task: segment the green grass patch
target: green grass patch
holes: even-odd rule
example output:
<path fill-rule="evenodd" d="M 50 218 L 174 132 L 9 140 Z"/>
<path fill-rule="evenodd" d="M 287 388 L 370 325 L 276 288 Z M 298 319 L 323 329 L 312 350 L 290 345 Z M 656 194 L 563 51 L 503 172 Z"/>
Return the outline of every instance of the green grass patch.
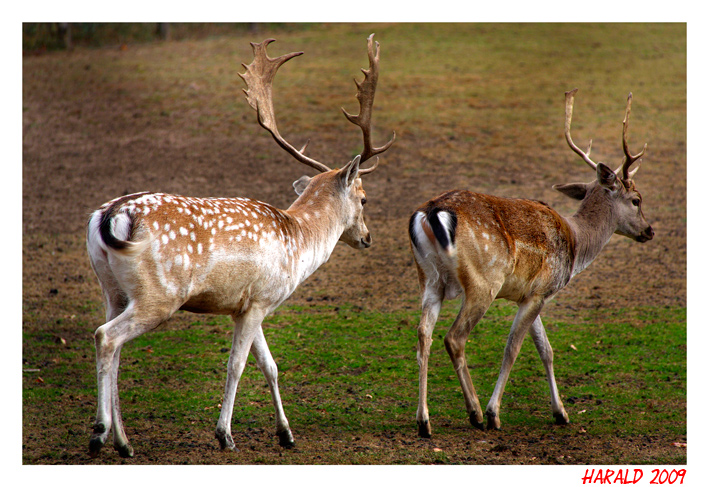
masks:
<path fill-rule="evenodd" d="M 279 368 L 280 385 L 286 413 L 295 432 L 315 429 L 328 438 L 340 435 L 414 433 L 417 390 L 416 334 L 418 312 L 377 313 L 350 306 L 291 307 L 280 309 L 264 323 L 266 337 Z M 592 313 L 584 324 L 550 322 L 545 325 L 555 353 L 557 381 L 574 428 L 584 428 L 590 436 L 683 438 L 686 434 L 686 310 L 682 308 L 640 308 Z M 124 419 L 129 428 L 149 434 L 150 428 L 159 427 L 184 432 L 213 429 L 219 413 L 231 340 L 231 320 L 220 317 L 176 330 L 165 329 L 139 337 L 123 348 L 120 382 Z M 43 332 L 25 332 L 24 341 L 26 345 L 23 396 L 26 428 L 38 418 L 34 417 L 47 404 L 64 403 L 66 416 L 80 415 L 88 425 L 95 407 L 94 357 L 91 343 L 68 345 Z M 547 386 L 542 366 L 531 340 L 526 340 L 508 383 L 501 411 L 505 431 L 531 430 L 543 435 L 552 423 Z M 434 336 L 429 375 L 429 402 L 434 433 L 451 429 L 464 437 L 470 436 L 462 394 L 441 339 L 458 311 L 456 301 L 446 304 Z M 496 303 L 471 334 L 467 350 L 470 372 L 484 408 L 492 391 L 515 307 Z M 245 434 L 255 428 L 268 432 L 274 428 L 273 409 L 265 380 L 250 357 L 237 394 L 233 425 L 234 435 Z M 343 463 L 359 463 L 356 456 L 341 459 Z M 77 426 L 62 435 L 75 436 Z"/>

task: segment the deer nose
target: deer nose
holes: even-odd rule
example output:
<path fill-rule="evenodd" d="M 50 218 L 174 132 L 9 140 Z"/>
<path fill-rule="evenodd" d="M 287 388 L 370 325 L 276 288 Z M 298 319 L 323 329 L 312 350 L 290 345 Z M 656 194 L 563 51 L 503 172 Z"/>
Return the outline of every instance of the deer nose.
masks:
<path fill-rule="evenodd" d="M 642 242 L 644 242 L 650 240 L 654 237 L 654 231 L 651 226 L 649 226 L 641 233 L 640 240 Z"/>
<path fill-rule="evenodd" d="M 367 248 L 371 246 L 372 242 L 371 234 L 368 233 L 365 237 L 360 240 L 364 248 Z"/>

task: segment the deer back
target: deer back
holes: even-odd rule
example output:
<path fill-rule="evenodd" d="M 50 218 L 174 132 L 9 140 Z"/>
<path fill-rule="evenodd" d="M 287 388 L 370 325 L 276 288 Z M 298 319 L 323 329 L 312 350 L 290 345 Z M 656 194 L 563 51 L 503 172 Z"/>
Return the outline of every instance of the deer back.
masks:
<path fill-rule="evenodd" d="M 419 255 L 416 261 L 435 260 L 436 268 L 446 267 L 449 276 L 454 277 L 459 287 L 468 291 L 474 289 L 496 289 L 496 296 L 517 301 L 531 294 L 550 296 L 565 286 L 571 276 L 575 250 L 570 228 L 565 219 L 544 203 L 532 200 L 504 198 L 455 189 L 431 200 L 417 210 L 411 219 L 410 234 L 413 248 Z M 449 287 L 455 289 L 456 283 L 449 281 Z"/>

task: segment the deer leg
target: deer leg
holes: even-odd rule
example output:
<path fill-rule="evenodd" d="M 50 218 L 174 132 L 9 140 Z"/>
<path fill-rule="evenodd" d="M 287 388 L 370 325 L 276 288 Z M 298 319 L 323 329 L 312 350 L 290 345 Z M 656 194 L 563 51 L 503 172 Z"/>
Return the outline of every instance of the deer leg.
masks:
<path fill-rule="evenodd" d="M 167 319 L 170 314 L 142 313 L 136 309 L 131 302 L 120 314 L 97 329 L 95 333 L 96 362 L 97 372 L 98 396 L 97 416 L 89 444 L 89 452 L 92 457 L 97 456 L 105 443 L 114 421 L 116 428 L 120 431 L 114 431 L 114 445 L 122 457 L 131 456 L 133 452 L 125 435 L 118 405 L 118 391 L 117 382 L 120 351 L 124 344 L 134 338 L 154 328 Z"/>
<path fill-rule="evenodd" d="M 117 384 L 122 345 L 115 350 L 112 366 L 111 389 L 112 408 L 113 438 L 114 449 L 118 451 L 120 456 L 125 458 L 129 457 L 133 457 L 134 451 L 128 441 L 123 424 Z M 106 309 L 106 318 L 107 322 L 118 316 L 126 309 L 128 302 L 125 296 L 120 289 L 111 274 L 110 279 L 103 279 Z"/>
<path fill-rule="evenodd" d="M 460 312 L 444 339 L 445 345 L 459 380 L 464 396 L 467 411 L 471 425 L 479 429 L 484 429 L 482 409 L 470 376 L 465 355 L 465 345 L 469 335 L 474 327 L 484 315 L 491 303 L 492 299 L 478 299 L 465 295 Z"/>
<path fill-rule="evenodd" d="M 418 329 L 417 357 L 419 368 L 419 400 L 417 412 L 417 421 L 419 436 L 426 438 L 431 438 L 431 428 L 429 420 L 429 413 L 427 405 L 427 377 L 428 365 L 430 354 L 430 349 L 432 342 L 432 334 L 440 311 L 443 298 L 443 288 L 431 286 L 424 290 L 422 301 L 422 313 Z"/>
<path fill-rule="evenodd" d="M 513 321 L 504 352 L 501 368 L 493 393 L 486 408 L 487 424 L 487 429 L 500 429 L 501 425 L 499 414 L 502 396 L 513 365 L 520 351 L 524 338 L 544 305 L 543 299 L 529 299 L 519 304 L 519 309 Z"/>
<path fill-rule="evenodd" d="M 117 348 L 114 357 L 112 368 L 111 386 L 113 433 L 113 446 L 122 458 L 133 457 L 134 452 L 132 447 L 129 443 L 124 428 L 120 409 L 118 387 L 117 385 L 120 355 L 123 346 Z"/>
<path fill-rule="evenodd" d="M 253 342 L 251 346 L 251 350 L 256 360 L 258 366 L 266 378 L 270 389 L 273 403 L 276 413 L 276 432 L 279 439 L 279 444 L 284 447 L 290 447 L 294 446 L 294 440 L 286 417 L 283 408 L 279 392 L 277 377 L 278 373 L 277 365 L 273 359 L 263 333 L 263 329 L 260 326 L 257 331 Z"/>
<path fill-rule="evenodd" d="M 540 317 L 538 315 L 532 325 L 530 332 L 545 369 L 550 390 L 552 411 L 557 424 L 565 425 L 569 423 L 569 418 L 565 410 L 559 395 L 555 379 L 553 365 L 553 351 L 548 339 Z"/>
<path fill-rule="evenodd" d="M 242 314 L 236 314 L 232 316 L 235 324 L 231 350 L 227 368 L 227 378 L 222 406 L 216 429 L 215 436 L 219 441 L 221 449 L 235 450 L 235 445 L 231 433 L 231 423 L 236 393 L 239 381 L 245 367 L 249 352 L 266 313 L 257 308 L 252 307 Z"/>

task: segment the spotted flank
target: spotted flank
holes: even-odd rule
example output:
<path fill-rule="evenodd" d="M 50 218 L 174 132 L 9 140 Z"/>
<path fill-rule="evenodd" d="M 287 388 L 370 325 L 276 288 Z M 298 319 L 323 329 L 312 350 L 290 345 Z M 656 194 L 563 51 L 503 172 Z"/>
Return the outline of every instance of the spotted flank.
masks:
<path fill-rule="evenodd" d="M 281 211 L 265 203 L 245 198 L 197 198 L 157 193 L 139 193 L 118 198 L 109 202 L 96 212 L 93 218 L 98 218 L 98 231 L 103 242 L 107 247 L 119 251 L 129 250 L 139 240 L 138 227 L 143 226 L 143 235 L 148 232 L 157 246 L 179 243 L 189 253 L 202 254 L 203 249 L 213 248 L 216 240 L 225 239 L 231 242 L 269 240 L 278 237 L 283 238 L 283 223 L 288 219 Z"/>

